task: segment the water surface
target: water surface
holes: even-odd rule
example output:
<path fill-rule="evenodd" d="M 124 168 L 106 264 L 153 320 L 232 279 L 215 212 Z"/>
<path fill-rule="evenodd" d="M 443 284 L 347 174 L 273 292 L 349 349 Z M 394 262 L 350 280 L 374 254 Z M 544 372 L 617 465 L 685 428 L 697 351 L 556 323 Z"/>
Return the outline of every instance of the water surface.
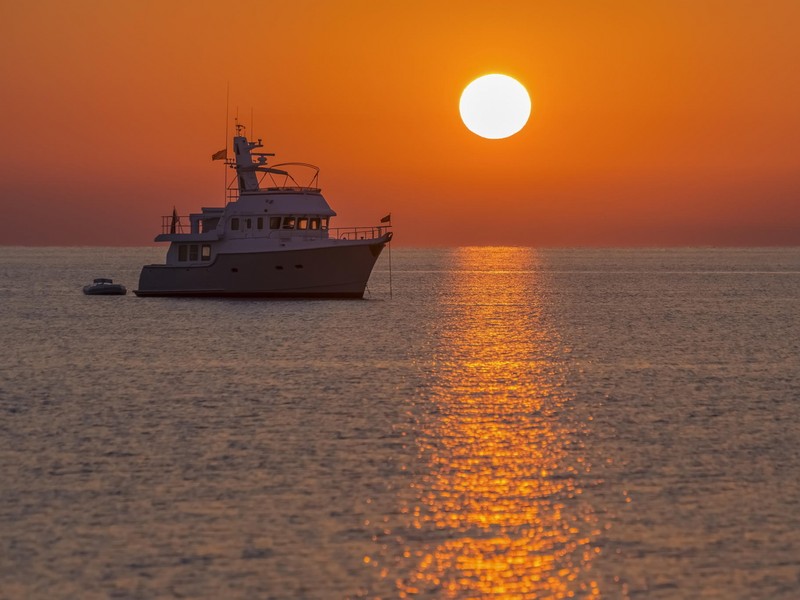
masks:
<path fill-rule="evenodd" d="M 134 288 L 141 264 L 160 260 L 162 249 L 2 248 L 0 257 L 0 598 L 150 598 L 154 597 L 303 598 L 795 598 L 800 592 L 800 343 L 800 249 L 544 250 L 521 248 L 394 249 L 390 298 L 387 254 L 381 256 L 364 301 L 242 301 L 83 296 L 81 286 L 103 275 Z"/>

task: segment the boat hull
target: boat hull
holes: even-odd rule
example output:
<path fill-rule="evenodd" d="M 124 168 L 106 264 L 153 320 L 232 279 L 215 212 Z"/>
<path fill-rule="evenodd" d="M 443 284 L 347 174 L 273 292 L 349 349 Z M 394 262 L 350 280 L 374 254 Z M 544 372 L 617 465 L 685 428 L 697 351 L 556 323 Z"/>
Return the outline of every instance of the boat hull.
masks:
<path fill-rule="evenodd" d="M 99 286 L 95 285 L 88 285 L 83 287 L 83 293 L 87 295 L 127 295 L 127 289 L 122 284 L 112 284 L 110 285 L 103 285 Z"/>
<path fill-rule="evenodd" d="M 220 254 L 208 265 L 195 266 L 147 265 L 143 267 L 135 294 L 141 296 L 288 298 L 362 298 L 373 267 L 388 239 L 312 248 L 262 252 Z"/>

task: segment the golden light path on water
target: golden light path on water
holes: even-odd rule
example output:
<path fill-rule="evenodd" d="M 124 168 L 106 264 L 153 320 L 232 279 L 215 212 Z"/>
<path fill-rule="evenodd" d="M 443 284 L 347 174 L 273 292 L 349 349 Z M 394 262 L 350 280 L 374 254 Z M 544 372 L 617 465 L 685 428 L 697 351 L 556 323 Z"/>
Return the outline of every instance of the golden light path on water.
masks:
<path fill-rule="evenodd" d="M 398 548 L 388 545 L 373 559 L 387 577 L 393 577 L 399 597 L 497 598 L 501 599 L 588 597 L 601 593 L 591 574 L 591 564 L 599 549 L 593 543 L 600 533 L 597 517 L 582 498 L 581 480 L 588 481 L 590 468 L 583 453 L 583 427 L 572 414 L 563 365 L 563 348 L 557 331 L 546 315 L 547 285 L 536 272 L 538 257 L 533 249 L 461 249 L 454 255 L 448 313 L 442 321 L 436 363 L 430 366 L 433 385 L 424 399 L 414 407 L 413 437 L 417 448 L 417 463 L 408 466 L 412 473 L 411 491 L 398 511 L 408 519 L 402 528 L 391 531 Z M 402 557 L 391 558 L 392 551 L 401 551 Z"/>

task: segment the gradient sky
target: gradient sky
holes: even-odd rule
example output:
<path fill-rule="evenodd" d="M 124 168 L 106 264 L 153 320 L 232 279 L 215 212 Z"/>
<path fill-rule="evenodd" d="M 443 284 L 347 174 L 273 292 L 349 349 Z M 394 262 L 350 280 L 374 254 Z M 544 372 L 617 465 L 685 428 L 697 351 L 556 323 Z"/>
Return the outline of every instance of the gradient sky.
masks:
<path fill-rule="evenodd" d="M 262 139 L 278 161 L 305 161 L 321 166 L 320 182 L 342 225 L 369 225 L 391 210 L 398 245 L 658 246 L 663 245 L 800 245 L 800 3 L 796 0 L 547 1 L 456 2 L 420 0 L 290 1 L 0 0 L 0 201 L 4 215 L 0 245 L 147 245 L 160 230 L 160 218 L 176 206 L 180 214 L 223 203 L 223 167 L 209 155 L 225 146 L 226 86 L 230 85 L 231 110 Z M 504 140 L 485 140 L 467 131 L 457 110 L 461 90 L 474 78 L 493 71 L 514 76 L 528 88 L 534 105 L 530 122 L 519 134 Z"/>

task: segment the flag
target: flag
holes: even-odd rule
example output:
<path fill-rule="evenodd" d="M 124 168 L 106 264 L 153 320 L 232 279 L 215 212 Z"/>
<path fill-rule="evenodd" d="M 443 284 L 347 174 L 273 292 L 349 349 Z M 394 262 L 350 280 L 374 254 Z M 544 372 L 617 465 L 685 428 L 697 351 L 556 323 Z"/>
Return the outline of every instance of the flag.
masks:
<path fill-rule="evenodd" d="M 176 208 L 174 206 L 173 210 L 171 222 L 170 227 L 170 233 L 174 234 L 175 233 L 176 233 L 177 226 L 179 222 L 179 217 L 178 217 Z"/>
<path fill-rule="evenodd" d="M 217 160 L 225 160 L 227 157 L 227 148 L 225 148 L 215 153 L 211 156 L 212 161 Z"/>
<path fill-rule="evenodd" d="M 383 223 L 387 223 L 391 222 L 391 213 L 390 213 L 382 218 L 381 218 L 380 222 Z"/>

